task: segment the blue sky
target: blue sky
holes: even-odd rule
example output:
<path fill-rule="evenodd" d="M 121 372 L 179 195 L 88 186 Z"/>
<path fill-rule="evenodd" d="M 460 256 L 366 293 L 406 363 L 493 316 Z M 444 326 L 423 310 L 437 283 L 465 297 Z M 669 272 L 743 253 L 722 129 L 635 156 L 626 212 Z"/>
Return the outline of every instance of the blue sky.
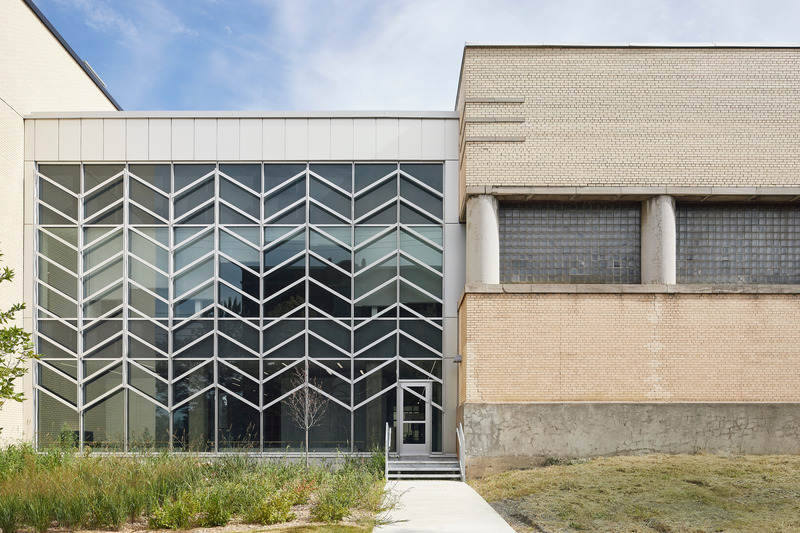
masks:
<path fill-rule="evenodd" d="M 764 42 L 795 43 L 800 41 L 800 0 L 258 0 L 35 0 L 36 4 L 82 58 L 88 61 L 108 86 L 110 92 L 125 110 L 452 110 L 464 42 L 661 42 Z"/>

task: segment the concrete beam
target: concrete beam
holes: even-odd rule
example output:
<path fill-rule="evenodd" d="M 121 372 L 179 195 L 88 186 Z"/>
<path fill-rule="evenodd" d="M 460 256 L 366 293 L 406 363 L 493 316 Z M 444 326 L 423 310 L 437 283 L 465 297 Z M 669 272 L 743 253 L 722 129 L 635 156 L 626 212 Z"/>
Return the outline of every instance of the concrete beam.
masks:
<path fill-rule="evenodd" d="M 676 233 L 675 200 L 672 196 L 661 195 L 642 201 L 641 220 L 641 280 L 643 284 L 676 284 Z"/>
<path fill-rule="evenodd" d="M 500 279 L 499 234 L 499 225 L 498 202 L 496 197 L 488 195 L 480 195 L 467 198 L 466 213 L 466 284 L 498 284 Z"/>

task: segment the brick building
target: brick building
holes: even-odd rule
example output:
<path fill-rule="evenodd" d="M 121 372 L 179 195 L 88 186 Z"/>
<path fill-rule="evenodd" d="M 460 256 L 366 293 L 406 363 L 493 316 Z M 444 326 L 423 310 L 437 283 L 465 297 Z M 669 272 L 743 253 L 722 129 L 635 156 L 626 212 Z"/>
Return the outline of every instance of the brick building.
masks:
<path fill-rule="evenodd" d="M 98 97 L 83 103 L 51 101 L 18 111 L 14 165 L 4 166 L 2 177 L 26 209 L 2 214 L 14 248 L 0 247 L 25 281 L 9 301 L 27 300 L 25 324 L 35 332 L 41 359 L 24 385 L 29 401 L 2 435 L 47 444 L 73 431 L 82 445 L 124 451 L 149 447 L 214 453 L 240 449 L 264 454 L 299 450 L 301 431 L 286 418 L 286 401 L 298 389 L 297 370 L 330 402 L 325 422 L 311 433 L 315 453 L 361 452 L 382 444 L 387 426 L 393 429 L 392 449 L 402 455 L 448 456 L 457 452 L 455 427 L 463 423 L 468 475 L 536 463 L 544 458 L 654 452 L 800 452 L 800 177 L 800 48 L 759 46 L 538 46 L 466 45 L 455 112 L 223 113 L 119 111 L 93 78 L 75 93 Z M 10 15 L 50 28 L 29 1 L 3 3 Z M 43 40 L 59 42 L 52 27 Z"/>

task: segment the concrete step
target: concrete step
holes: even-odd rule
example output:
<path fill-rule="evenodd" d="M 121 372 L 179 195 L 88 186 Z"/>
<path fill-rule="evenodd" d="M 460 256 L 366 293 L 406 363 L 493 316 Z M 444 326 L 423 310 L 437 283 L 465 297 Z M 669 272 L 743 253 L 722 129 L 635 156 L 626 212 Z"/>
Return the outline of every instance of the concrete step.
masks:
<path fill-rule="evenodd" d="M 460 466 L 458 461 L 451 458 L 434 459 L 430 458 L 418 458 L 414 457 L 401 460 L 394 460 L 390 459 L 387 465 L 387 475 L 388 479 L 453 479 L 460 480 Z"/>
<path fill-rule="evenodd" d="M 453 473 L 441 473 L 437 474 L 429 473 L 388 473 L 388 479 L 448 479 L 461 480 L 460 472 Z"/>

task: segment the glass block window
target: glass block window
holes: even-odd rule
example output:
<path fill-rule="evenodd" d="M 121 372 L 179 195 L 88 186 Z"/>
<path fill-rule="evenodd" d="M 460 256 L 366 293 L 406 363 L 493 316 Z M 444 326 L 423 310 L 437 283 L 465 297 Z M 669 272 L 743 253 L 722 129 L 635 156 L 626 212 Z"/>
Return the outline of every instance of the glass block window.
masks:
<path fill-rule="evenodd" d="M 640 207 L 636 205 L 602 204 L 501 204 L 499 212 L 500 222 L 500 275 L 502 283 L 589 283 L 640 284 Z"/>
<path fill-rule="evenodd" d="M 677 283 L 742 284 L 800 284 L 800 208 L 793 206 L 706 206 L 678 205 L 677 210 Z"/>
<path fill-rule="evenodd" d="M 317 450 L 364 451 L 381 444 L 385 423 L 394 421 L 398 379 L 431 379 L 434 428 L 442 428 L 442 380 L 443 164 L 366 164 L 223 164 L 197 164 L 38 165 L 36 185 L 36 343 L 42 358 L 35 363 L 36 421 L 40 446 L 57 440 L 65 425 L 86 445 L 120 451 L 144 448 L 187 449 L 203 452 L 238 450 L 285 452 L 300 445 L 304 433 L 288 418 L 287 398 L 297 387 L 293 371 L 304 367 L 329 401 L 325 422 L 310 432 L 311 446 Z M 432 450 L 441 451 L 440 431 Z"/>

